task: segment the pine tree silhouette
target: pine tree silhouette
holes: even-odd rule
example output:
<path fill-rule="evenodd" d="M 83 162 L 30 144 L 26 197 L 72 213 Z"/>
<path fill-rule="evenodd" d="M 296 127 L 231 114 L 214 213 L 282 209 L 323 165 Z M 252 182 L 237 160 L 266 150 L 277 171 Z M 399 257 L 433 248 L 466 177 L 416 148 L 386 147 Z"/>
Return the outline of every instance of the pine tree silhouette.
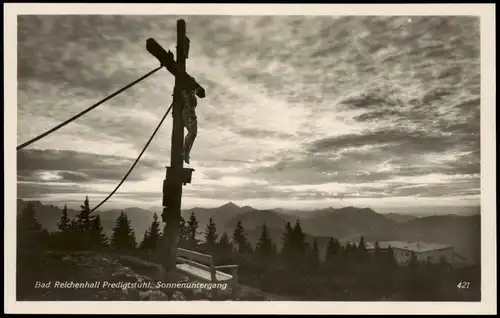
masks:
<path fill-rule="evenodd" d="M 211 217 L 210 216 L 208 225 L 207 226 L 205 230 L 205 240 L 208 247 L 213 250 L 216 245 L 218 237 L 218 232 L 217 234 L 216 226 Z"/>
<path fill-rule="evenodd" d="M 148 247 L 149 236 L 148 229 L 146 229 L 144 233 L 143 239 L 139 245 L 139 249 L 147 249 Z"/>
<path fill-rule="evenodd" d="M 83 205 L 80 206 L 81 210 L 76 219 L 74 236 L 75 238 L 75 244 L 78 249 L 87 249 L 91 247 L 92 243 L 92 234 L 90 233 L 93 226 L 93 220 L 90 215 L 90 210 L 89 199 L 87 195 Z"/>
<path fill-rule="evenodd" d="M 184 243 L 188 241 L 189 235 L 189 231 L 185 220 L 181 215 L 180 220 L 180 230 L 179 241 L 180 243 L 184 242 Z"/>
<path fill-rule="evenodd" d="M 367 258 L 369 256 L 367 252 L 366 243 L 364 236 L 361 236 L 355 251 L 354 252 L 353 250 L 355 259 L 360 262 L 364 262 Z"/>
<path fill-rule="evenodd" d="M 341 253 L 342 261 L 345 262 L 349 262 L 353 260 L 354 256 L 356 253 L 357 249 L 356 245 L 349 241 L 350 242 L 347 242 L 342 250 L 342 255 Z"/>
<path fill-rule="evenodd" d="M 389 269 L 397 265 L 397 262 L 395 257 L 394 252 L 391 246 L 389 245 L 387 250 L 386 259 L 385 265 L 386 265 L 388 269 Z"/>
<path fill-rule="evenodd" d="M 338 260 L 338 255 L 339 257 L 341 247 L 340 242 L 336 239 L 332 237 L 330 237 L 328 243 L 326 253 L 326 263 L 330 264 Z"/>
<path fill-rule="evenodd" d="M 306 249 L 305 235 L 301 229 L 300 220 L 297 220 L 293 228 L 292 233 L 292 239 L 291 241 L 294 255 L 297 259 L 301 257 L 305 253 Z"/>
<path fill-rule="evenodd" d="M 233 242 L 237 245 L 237 250 L 239 253 L 243 253 L 250 252 L 251 250 L 251 246 L 249 246 L 249 244 L 247 240 L 245 231 L 241 221 L 238 221 L 236 226 L 233 232 L 232 238 Z"/>
<path fill-rule="evenodd" d="M 67 210 L 67 206 L 65 205 L 62 211 L 61 216 L 59 220 L 56 225 L 57 227 L 57 232 L 52 234 L 53 239 L 53 243 L 55 243 L 55 246 L 64 250 L 69 249 L 74 246 L 72 227 L 72 220 L 68 216 Z"/>
<path fill-rule="evenodd" d="M 153 220 L 150 226 L 145 232 L 142 242 L 140 244 L 139 248 L 149 250 L 153 250 L 157 247 L 159 243 L 162 238 L 162 234 L 160 231 L 160 224 L 158 220 L 158 215 L 154 212 L 153 219 Z"/>
<path fill-rule="evenodd" d="M 149 236 L 150 240 L 151 248 L 155 249 L 161 236 L 160 225 L 160 224 L 158 220 L 158 216 L 155 212 L 154 214 L 152 223 L 149 229 Z"/>
<path fill-rule="evenodd" d="M 314 269 L 318 268 L 320 263 L 320 257 L 319 250 L 316 239 L 314 239 L 312 248 L 309 252 L 309 256 L 310 266 Z"/>
<path fill-rule="evenodd" d="M 266 224 L 263 224 L 262 229 L 261 235 L 258 242 L 256 247 L 256 251 L 259 256 L 266 257 L 272 256 L 274 251 L 273 249 L 273 245 L 269 232 L 268 228 Z"/>
<path fill-rule="evenodd" d="M 94 216 L 92 222 L 91 235 L 92 247 L 97 248 L 99 249 L 107 246 L 108 244 L 108 239 L 104 232 L 101 222 L 100 216 L 96 214 L 95 218 Z"/>
<path fill-rule="evenodd" d="M 135 231 L 131 227 L 131 222 L 123 211 L 121 211 L 120 216 L 117 218 L 115 228 L 114 226 L 111 241 L 111 245 L 114 249 L 123 250 L 131 250 L 135 249 L 136 245 Z"/>
<path fill-rule="evenodd" d="M 292 237 L 293 235 L 293 229 L 290 222 L 286 222 L 284 230 L 282 236 L 282 247 L 281 254 L 286 257 L 290 257 L 292 253 L 293 249 Z"/>
<path fill-rule="evenodd" d="M 89 232 L 92 226 L 91 223 L 90 210 L 89 199 L 87 195 L 83 205 L 81 205 L 81 212 L 78 214 L 77 219 L 77 223 L 78 229 L 82 232 Z"/>
<path fill-rule="evenodd" d="M 360 240 L 358 244 L 358 249 L 362 251 L 367 251 L 366 244 L 366 242 L 364 236 L 361 236 Z"/>
<path fill-rule="evenodd" d="M 67 205 L 65 205 L 62 211 L 62 213 L 60 219 L 57 224 L 57 227 L 60 232 L 68 232 L 70 229 L 71 225 L 71 221 L 68 216 L 67 209 Z"/>
<path fill-rule="evenodd" d="M 379 240 L 375 241 L 374 253 L 373 256 L 376 264 L 379 264 L 382 259 L 382 252 L 378 241 Z"/>
<path fill-rule="evenodd" d="M 197 231 L 198 227 L 198 222 L 194 213 L 195 212 L 192 212 L 188 221 L 187 226 L 187 242 L 189 246 L 193 248 L 197 246 L 197 239 L 196 237 L 198 233 Z"/>
<path fill-rule="evenodd" d="M 43 227 L 38 221 L 35 215 L 35 211 L 33 203 L 29 202 L 22 212 L 17 221 L 17 241 L 20 248 L 27 249 L 38 248 L 42 245 L 40 239 L 42 235 L 43 231 Z"/>
<path fill-rule="evenodd" d="M 221 252 L 230 253 L 232 250 L 232 248 L 230 240 L 228 234 L 225 232 L 224 232 L 219 240 L 218 245 L 219 249 Z"/>

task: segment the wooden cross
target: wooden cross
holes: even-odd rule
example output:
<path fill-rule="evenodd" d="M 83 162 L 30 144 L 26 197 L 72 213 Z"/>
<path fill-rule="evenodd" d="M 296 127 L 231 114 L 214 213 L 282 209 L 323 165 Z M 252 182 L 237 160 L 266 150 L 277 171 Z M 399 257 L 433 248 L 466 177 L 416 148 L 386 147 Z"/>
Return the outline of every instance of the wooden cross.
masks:
<path fill-rule="evenodd" d="M 184 134 L 184 126 L 182 120 L 183 99 L 181 95 L 182 89 L 192 89 L 199 98 L 205 98 L 205 89 L 190 75 L 186 71 L 186 59 L 188 55 L 189 47 L 189 40 L 186 36 L 186 25 L 185 20 L 181 19 L 177 21 L 177 44 L 176 49 L 177 61 L 174 60 L 174 56 L 172 52 L 166 51 L 152 38 L 147 39 L 146 44 L 147 51 L 156 57 L 160 62 L 171 74 L 175 76 L 175 82 L 173 98 L 173 124 L 171 144 L 171 166 L 167 168 L 166 177 L 163 184 L 163 212 L 162 216 L 163 222 L 167 223 L 163 241 L 163 246 L 162 250 L 166 251 L 164 266 L 167 273 L 176 267 L 176 257 L 180 231 L 180 220 L 181 210 L 182 188 L 183 184 L 190 183 L 193 169 L 189 169 L 183 168 L 183 160 L 181 156 L 183 152 Z"/>

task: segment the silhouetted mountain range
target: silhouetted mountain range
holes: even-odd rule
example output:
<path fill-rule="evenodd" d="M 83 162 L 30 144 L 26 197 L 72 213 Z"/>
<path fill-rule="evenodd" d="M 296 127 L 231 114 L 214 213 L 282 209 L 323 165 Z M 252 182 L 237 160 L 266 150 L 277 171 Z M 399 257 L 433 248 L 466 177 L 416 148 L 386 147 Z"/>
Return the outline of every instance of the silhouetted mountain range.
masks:
<path fill-rule="evenodd" d="M 383 215 L 385 216 L 385 217 L 394 221 L 399 222 L 404 222 L 416 219 L 417 217 L 418 216 L 410 215 L 405 215 L 394 213 L 388 213 Z"/>
<path fill-rule="evenodd" d="M 203 232 L 211 217 L 215 223 L 219 232 L 226 232 L 230 235 L 238 221 L 241 221 L 247 233 L 247 237 L 252 244 L 256 243 L 261 233 L 261 225 L 266 224 L 274 242 L 279 247 L 284 226 L 286 222 L 294 223 L 300 219 L 302 229 L 307 235 L 307 241 L 312 242 L 315 238 L 323 254 L 329 237 L 334 237 L 344 242 L 349 241 L 358 241 L 362 235 L 369 241 L 380 240 L 420 241 L 432 243 L 447 244 L 454 246 L 455 250 L 472 261 L 478 261 L 480 257 L 480 216 L 476 214 L 471 216 L 445 215 L 421 217 L 396 213 L 380 214 L 369 208 L 357 208 L 352 206 L 341 208 L 331 208 L 292 213 L 291 210 L 263 210 L 255 209 L 249 206 L 240 207 L 234 203 L 230 202 L 222 206 L 215 208 L 195 208 L 182 211 L 182 215 L 187 221 L 193 212 L 199 224 L 199 231 Z M 144 232 L 150 225 L 155 212 L 160 216 L 160 211 L 152 211 L 135 207 L 124 209 L 130 219 L 138 240 L 142 239 Z M 51 231 L 56 230 L 56 224 L 60 217 L 62 209 L 51 205 L 45 205 L 38 201 L 33 201 L 37 217 L 44 227 Z M 117 209 L 99 212 L 106 234 L 110 234 L 117 218 L 121 211 Z M 18 214 L 28 203 L 18 198 Z M 68 213 L 70 217 L 77 215 L 77 211 L 68 208 Z"/>

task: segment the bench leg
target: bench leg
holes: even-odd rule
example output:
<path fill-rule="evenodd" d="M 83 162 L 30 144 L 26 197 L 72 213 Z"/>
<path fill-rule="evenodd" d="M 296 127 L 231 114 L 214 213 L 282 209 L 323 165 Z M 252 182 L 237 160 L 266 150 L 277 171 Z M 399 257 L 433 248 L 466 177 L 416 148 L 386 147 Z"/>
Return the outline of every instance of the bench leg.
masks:
<path fill-rule="evenodd" d="M 231 281 L 232 285 L 232 298 L 233 300 L 237 300 L 238 294 L 238 286 L 237 282 L 233 277 L 232 283 Z"/>
<path fill-rule="evenodd" d="M 232 273 L 233 277 L 231 281 L 232 287 L 232 296 L 233 300 L 237 300 L 238 294 L 238 268 L 236 267 L 237 268 L 233 268 Z"/>
<path fill-rule="evenodd" d="M 215 283 L 217 282 L 216 275 L 216 269 L 213 263 L 212 263 L 210 267 L 210 271 L 211 275 L 210 283 L 213 285 L 217 285 Z M 213 287 L 212 287 L 210 291 L 210 296 L 212 300 L 216 300 L 217 296 L 217 288 Z"/>
<path fill-rule="evenodd" d="M 218 295 L 218 291 L 216 287 L 213 287 L 210 291 L 210 295 L 212 300 L 217 300 Z M 213 281 L 211 282 L 213 286 L 216 286 L 216 281 Z"/>

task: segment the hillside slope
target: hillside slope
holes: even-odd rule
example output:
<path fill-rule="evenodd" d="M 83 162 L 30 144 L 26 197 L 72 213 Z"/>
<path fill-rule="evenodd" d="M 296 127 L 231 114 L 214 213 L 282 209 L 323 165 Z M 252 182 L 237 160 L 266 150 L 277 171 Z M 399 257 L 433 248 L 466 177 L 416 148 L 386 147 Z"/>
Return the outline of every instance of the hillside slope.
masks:
<path fill-rule="evenodd" d="M 334 237 L 342 241 L 358 241 L 362 235 L 369 241 L 399 240 L 404 241 L 417 241 L 452 245 L 458 253 L 476 263 L 480 261 L 480 249 L 481 227 L 479 215 L 466 216 L 448 215 L 417 217 L 405 221 L 397 220 L 393 217 L 378 213 L 368 208 L 347 207 L 338 209 L 332 208 L 310 211 L 307 218 L 300 218 L 295 215 L 285 213 L 274 210 L 259 210 L 248 206 L 240 207 L 233 203 L 229 203 L 220 207 L 207 209 L 199 208 L 181 211 L 187 221 L 193 211 L 199 223 L 199 239 L 203 239 L 203 233 L 210 217 L 215 223 L 219 233 L 227 232 L 230 236 L 238 220 L 242 222 L 250 241 L 255 244 L 261 232 L 260 226 L 267 224 L 274 242 L 279 247 L 284 226 L 287 221 L 294 224 L 296 220 L 300 219 L 302 229 L 306 234 L 309 242 L 316 239 L 322 253 L 326 247 L 327 237 Z M 136 237 L 138 241 L 142 240 L 144 232 L 151 224 L 153 217 L 153 212 L 138 208 L 128 208 L 123 210 L 127 214 L 136 233 Z M 34 201 L 36 215 L 42 225 L 51 231 L 56 230 L 56 225 L 61 215 L 61 208 Z M 100 211 L 101 219 L 106 235 L 110 235 L 116 219 L 122 210 Z M 22 200 L 18 200 L 18 214 L 28 204 Z M 77 211 L 68 209 L 69 217 L 77 215 Z"/>
<path fill-rule="evenodd" d="M 161 287 L 157 282 L 167 282 L 163 279 L 161 266 L 129 255 L 123 255 L 112 253 L 82 252 L 55 252 L 47 251 L 43 252 L 23 251 L 18 256 L 18 261 L 16 297 L 18 301 L 153 301 L 212 300 L 232 300 L 230 288 L 218 292 L 217 298 L 213 298 L 207 289 L 200 289 L 174 288 L 166 289 Z M 238 292 L 238 300 L 250 301 L 255 300 L 263 301 L 268 300 L 288 300 L 284 297 L 264 292 L 257 289 L 241 285 Z M 55 282 L 94 283 L 94 286 L 87 288 L 54 288 Z M 177 271 L 168 282 L 193 282 L 189 278 Z M 52 281 L 50 288 L 34 288 L 37 281 L 46 283 Z M 119 284 L 126 283 L 137 284 L 129 288 L 121 288 Z"/>

